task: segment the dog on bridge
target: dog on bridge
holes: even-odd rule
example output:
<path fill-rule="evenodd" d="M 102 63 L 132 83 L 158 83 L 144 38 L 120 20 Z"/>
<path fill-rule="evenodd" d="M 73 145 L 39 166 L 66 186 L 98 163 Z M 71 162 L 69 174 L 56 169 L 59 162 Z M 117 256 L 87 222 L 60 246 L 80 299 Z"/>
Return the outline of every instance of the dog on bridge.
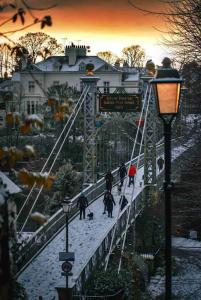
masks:
<path fill-rule="evenodd" d="M 93 212 L 92 213 L 89 209 L 89 214 L 88 212 L 87 217 L 90 219 L 88 220 L 93 220 L 94 215 Z"/>

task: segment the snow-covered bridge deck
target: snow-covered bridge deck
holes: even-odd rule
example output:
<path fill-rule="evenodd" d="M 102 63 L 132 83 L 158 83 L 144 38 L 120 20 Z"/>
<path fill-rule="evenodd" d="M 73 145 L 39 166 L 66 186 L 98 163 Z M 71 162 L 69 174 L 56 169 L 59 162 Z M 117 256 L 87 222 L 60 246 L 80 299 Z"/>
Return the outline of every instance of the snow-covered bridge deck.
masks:
<path fill-rule="evenodd" d="M 72 271 L 73 276 L 69 277 L 69 286 L 74 286 L 83 269 L 88 263 L 90 259 L 105 237 L 114 225 L 115 224 L 119 206 L 119 200 L 120 196 L 117 195 L 117 189 L 115 186 L 112 191 L 116 204 L 114 210 L 112 219 L 107 217 L 107 215 L 103 215 L 103 196 L 90 205 L 90 210 L 94 212 L 94 220 L 89 221 L 88 219 L 80 220 L 78 216 L 69 224 L 69 245 L 70 243 L 69 251 L 75 252 L 75 260 Z M 18 279 L 23 285 L 25 287 L 30 300 L 37 300 L 40 295 L 42 296 L 44 300 L 50 300 L 57 299 L 57 293 L 54 287 L 61 286 L 65 286 L 65 277 L 61 276 L 61 262 L 59 262 L 59 252 L 65 252 L 65 229 L 63 229 L 47 246 L 21 274 Z M 135 196 L 141 192 L 144 186 L 140 187 L 139 181 L 142 181 L 143 167 L 138 171 L 135 188 Z M 172 158 L 174 159 L 187 149 L 192 145 L 192 141 L 189 141 L 185 146 L 177 148 L 172 151 Z M 125 195 L 130 202 L 132 191 L 132 185 L 130 188 L 126 187 Z"/>
<path fill-rule="evenodd" d="M 75 252 L 75 260 L 72 271 L 73 276 L 69 277 L 69 286 L 73 286 L 83 269 L 110 229 L 114 226 L 118 212 L 119 206 L 119 201 L 120 197 L 117 193 L 117 187 L 114 187 L 112 193 L 113 193 L 116 204 L 113 211 L 113 218 L 108 218 L 107 214 L 103 214 L 103 196 L 90 205 L 90 210 L 94 212 L 94 219 L 89 221 L 87 217 L 85 220 L 80 220 L 78 215 L 69 225 L 69 252 Z M 44 300 L 57 299 L 55 287 L 58 286 L 65 286 L 65 277 L 61 276 L 61 262 L 59 262 L 59 252 L 65 252 L 65 229 L 63 229 L 47 246 L 19 277 L 19 281 L 22 282 L 28 294 L 30 300 L 38 299 L 39 295 L 42 295 Z M 143 167 L 138 171 L 138 175 L 136 179 L 135 191 L 135 195 L 144 188 L 139 186 L 139 180 L 141 181 L 143 173 Z M 130 188 L 127 187 L 125 194 L 128 200 L 129 200 L 132 193 L 132 184 Z M 47 290 L 50 293 L 47 295 Z"/>

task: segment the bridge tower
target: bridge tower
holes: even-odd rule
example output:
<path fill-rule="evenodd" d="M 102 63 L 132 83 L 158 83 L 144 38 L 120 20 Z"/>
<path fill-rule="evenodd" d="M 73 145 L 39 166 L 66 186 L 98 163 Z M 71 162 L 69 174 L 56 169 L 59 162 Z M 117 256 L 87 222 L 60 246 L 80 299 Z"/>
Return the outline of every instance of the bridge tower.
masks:
<path fill-rule="evenodd" d="M 81 77 L 81 82 L 82 80 L 83 88 L 88 85 L 89 89 L 89 90 L 86 96 L 86 98 L 84 102 L 84 153 L 83 157 L 84 173 L 83 188 L 87 186 L 91 183 L 95 183 L 96 181 L 96 152 L 95 133 L 96 129 L 95 128 L 95 117 L 97 110 L 97 103 L 96 99 L 97 89 L 97 83 L 99 79 L 98 77 L 90 76 L 84 76 L 86 77 Z"/>
<path fill-rule="evenodd" d="M 144 175 L 145 193 L 144 195 L 145 199 L 145 203 L 150 203 L 151 199 L 151 195 L 155 189 L 156 185 L 156 120 L 157 118 L 156 113 L 156 109 L 155 98 L 152 90 L 150 86 L 149 87 L 149 82 L 153 77 L 149 76 L 145 76 L 141 78 L 143 81 L 143 87 L 144 93 L 148 86 L 148 93 L 150 93 L 149 109 L 148 109 L 146 126 L 145 130 L 144 145 Z M 147 94 L 148 98 L 149 94 Z"/>

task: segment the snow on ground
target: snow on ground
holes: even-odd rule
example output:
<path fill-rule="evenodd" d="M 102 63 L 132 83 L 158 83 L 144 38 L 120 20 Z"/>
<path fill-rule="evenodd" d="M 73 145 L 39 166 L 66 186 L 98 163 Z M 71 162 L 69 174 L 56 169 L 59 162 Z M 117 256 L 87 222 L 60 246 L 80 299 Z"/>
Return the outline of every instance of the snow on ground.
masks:
<path fill-rule="evenodd" d="M 173 256 L 177 265 L 176 270 L 172 275 L 172 289 L 173 293 L 177 298 L 175 299 L 188 300 L 197 300 L 201 299 L 201 288 L 200 290 L 201 282 L 201 242 L 195 240 L 178 237 L 173 237 L 172 240 L 173 252 Z M 160 275 L 160 269 L 158 274 L 151 278 L 150 283 L 148 289 L 151 293 L 153 299 L 160 294 L 164 293 L 165 277 Z M 183 250 L 175 253 L 175 249 Z"/>
<path fill-rule="evenodd" d="M 17 232 L 17 241 L 18 243 L 22 243 L 24 240 L 24 242 L 28 242 L 31 237 L 32 237 L 33 233 L 34 232 L 23 232 L 21 233 Z"/>
<path fill-rule="evenodd" d="M 180 237 L 173 237 L 172 240 L 172 246 L 175 248 L 179 249 L 183 249 L 188 250 L 192 252 L 192 250 L 199 251 L 201 251 L 201 242 L 193 239 L 189 239 Z"/>
<path fill-rule="evenodd" d="M 75 281 L 79 276 L 83 268 L 87 263 L 92 255 L 115 222 L 119 207 L 119 200 L 120 196 L 117 195 L 117 187 L 114 187 L 112 192 L 116 203 L 113 213 L 114 218 L 108 218 L 107 215 L 103 215 L 103 196 L 90 205 L 90 210 L 94 212 L 94 220 L 90 221 L 87 219 L 80 221 L 78 215 L 69 225 L 69 252 L 75 252 L 75 260 L 72 271 L 73 276 L 69 277 L 69 286 L 72 287 Z M 65 286 L 65 277 L 61 276 L 61 262 L 59 262 L 59 252 L 65 252 L 65 229 L 60 232 L 21 274 L 18 279 L 26 289 L 29 299 L 30 300 L 37 300 L 40 295 L 42 296 L 44 300 L 49 300 L 58 299 L 55 287 L 61 286 L 59 287 Z M 138 170 L 135 188 L 135 196 L 144 188 L 139 186 L 140 180 L 142 182 L 143 168 Z M 186 150 L 193 142 L 189 141 L 187 146 L 182 146 L 172 151 L 172 159 L 176 158 L 180 154 Z M 132 186 L 130 188 L 126 187 L 125 194 L 129 202 L 133 191 Z"/>
<path fill-rule="evenodd" d="M 6 190 L 8 190 L 10 194 L 16 194 L 22 191 L 21 190 L 13 181 L 12 181 L 7 177 L 9 176 L 4 175 L 6 174 L 0 171 L 0 180 L 2 180 L 3 184 L 6 184 Z"/>

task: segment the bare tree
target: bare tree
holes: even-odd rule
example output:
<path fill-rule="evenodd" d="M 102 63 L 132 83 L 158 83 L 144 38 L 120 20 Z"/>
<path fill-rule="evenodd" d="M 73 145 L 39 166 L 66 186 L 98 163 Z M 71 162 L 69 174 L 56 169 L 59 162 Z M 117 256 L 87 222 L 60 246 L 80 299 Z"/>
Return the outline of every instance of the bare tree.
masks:
<path fill-rule="evenodd" d="M 4 20 L 0 23 L 0 36 L 6 39 L 12 43 L 14 43 L 10 38 L 8 35 L 17 32 L 22 31 L 34 25 L 39 23 L 41 25 L 41 29 L 42 29 L 46 26 L 52 26 L 52 21 L 51 16 L 47 15 L 43 17 L 40 19 L 35 15 L 35 11 L 40 11 L 47 10 L 51 8 L 55 7 L 55 5 L 48 7 L 47 6 L 43 8 L 39 7 L 34 7 L 29 4 L 28 1 L 24 0 L 21 0 L 17 1 L 0 1 L 0 19 Z M 7 30 L 7 24 L 10 23 L 17 23 L 15 22 L 20 22 L 22 26 L 18 29 Z M 25 25 L 25 14 L 27 13 L 31 16 L 31 20 L 29 24 Z"/>
<path fill-rule="evenodd" d="M 164 33 L 163 44 L 173 50 L 173 54 L 182 65 L 190 61 L 196 60 L 200 62 L 201 58 L 201 0 L 183 0 L 177 1 L 163 0 L 164 4 L 166 4 L 166 10 L 157 12 L 158 11 L 149 11 L 136 6 L 133 1 L 129 1 L 130 5 L 135 8 L 146 13 L 151 14 L 160 15 L 166 23 L 167 29 L 168 30 L 160 32 Z"/>
<path fill-rule="evenodd" d="M 122 51 L 124 60 L 127 62 L 130 67 L 135 67 L 137 68 L 142 67 L 145 61 L 145 53 L 144 49 L 140 48 L 142 47 L 138 45 L 131 45 L 131 46 L 123 48 L 123 50 Z"/>
<path fill-rule="evenodd" d="M 20 46 L 26 48 L 31 58 L 32 63 L 36 63 L 38 58 L 41 57 L 44 59 L 51 55 L 60 54 L 62 53 L 62 46 L 58 44 L 57 40 L 42 32 L 38 32 L 34 33 L 28 33 L 25 35 L 19 38 L 18 42 Z"/>
<path fill-rule="evenodd" d="M 164 19 L 167 25 L 168 31 L 167 29 L 168 34 L 166 38 L 163 39 L 163 43 L 172 50 L 175 57 L 176 57 L 180 64 L 184 65 L 186 63 L 194 60 L 199 62 L 201 59 L 201 8 L 200 10 L 201 0 L 184 0 L 182 1 L 172 1 L 168 2 L 169 6 L 168 13 L 163 16 Z"/>
<path fill-rule="evenodd" d="M 55 7 L 55 5 L 48 6 L 44 7 L 36 7 L 29 4 L 27 0 L 20 0 L 18 1 L 0 1 L 0 37 L 5 39 L 8 42 L 3 44 L 0 47 L 0 73 L 1 77 L 7 77 L 13 70 L 17 60 L 19 66 L 19 55 L 19 51 L 13 50 L 10 48 L 21 47 L 21 45 L 17 45 L 10 37 L 11 34 L 22 31 L 35 25 L 39 23 L 42 30 L 46 26 L 52 26 L 52 21 L 51 16 L 47 15 L 39 19 L 35 14 L 36 11 L 45 11 L 51 8 Z M 29 15 L 30 17 L 28 24 L 25 25 L 25 21 L 26 15 Z M 13 22 L 13 29 L 8 30 L 8 24 Z M 40 49 L 41 52 L 37 55 L 44 57 L 44 49 Z M 21 27 L 16 29 L 15 23 L 20 23 Z M 10 56 L 12 51 L 14 55 Z M 16 59 L 17 54 L 18 58 Z"/>
<path fill-rule="evenodd" d="M 194 61 L 191 62 L 184 65 L 182 71 L 182 75 L 185 79 L 185 86 L 187 87 L 188 99 L 188 103 L 184 103 L 184 108 L 189 111 L 187 112 L 194 113 L 200 113 L 201 111 L 201 105 L 200 101 L 201 97 L 201 65 Z M 184 98 L 184 101 L 187 101 L 187 98 Z"/>
<path fill-rule="evenodd" d="M 117 55 L 114 54 L 110 51 L 102 51 L 104 52 L 99 52 L 98 51 L 97 56 L 104 60 L 108 63 L 112 65 L 114 65 L 117 60 L 119 59 Z"/>

